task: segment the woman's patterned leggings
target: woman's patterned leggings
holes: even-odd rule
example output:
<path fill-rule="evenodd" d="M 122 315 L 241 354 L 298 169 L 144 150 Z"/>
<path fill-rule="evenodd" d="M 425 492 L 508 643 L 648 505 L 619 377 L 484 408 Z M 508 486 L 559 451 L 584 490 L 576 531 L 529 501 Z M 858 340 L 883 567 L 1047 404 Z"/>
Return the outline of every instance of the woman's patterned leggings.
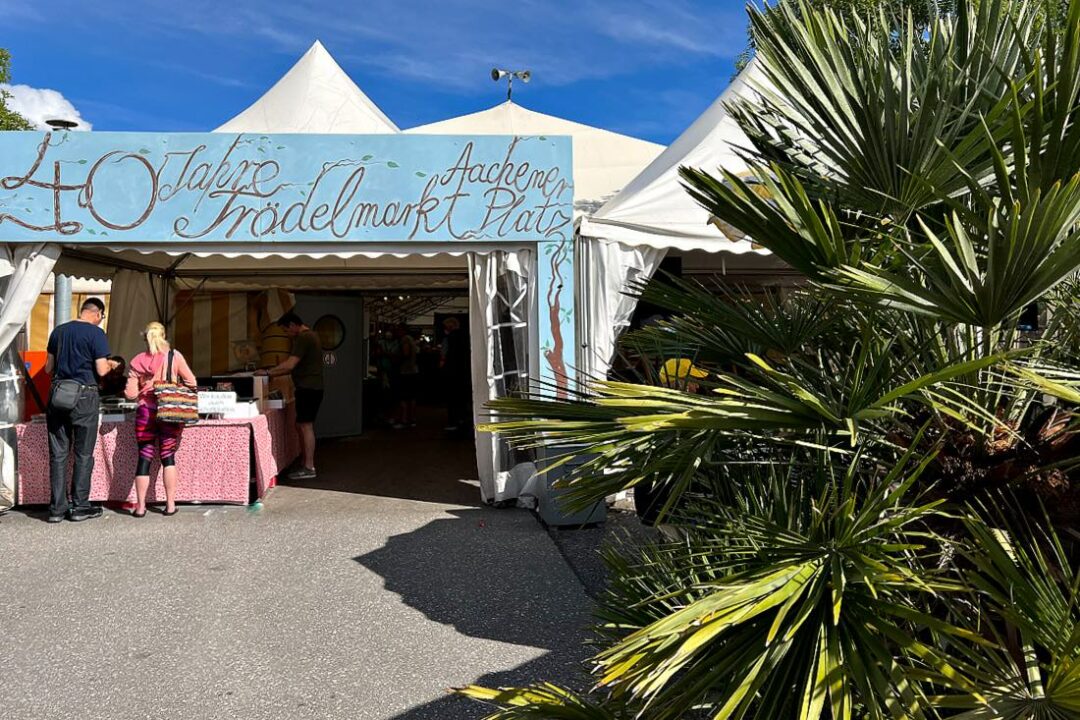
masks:
<path fill-rule="evenodd" d="M 137 407 L 135 424 L 136 436 L 139 452 L 138 475 L 147 475 L 156 451 L 159 451 L 162 467 L 168 467 L 175 464 L 175 455 L 181 440 L 183 425 L 172 423 L 158 423 L 156 405 L 142 403 Z"/>

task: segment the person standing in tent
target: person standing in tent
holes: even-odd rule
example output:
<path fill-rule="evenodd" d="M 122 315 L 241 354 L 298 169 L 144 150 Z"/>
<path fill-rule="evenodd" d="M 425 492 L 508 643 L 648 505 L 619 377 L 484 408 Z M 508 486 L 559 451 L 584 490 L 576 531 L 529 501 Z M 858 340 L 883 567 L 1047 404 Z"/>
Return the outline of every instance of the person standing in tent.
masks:
<path fill-rule="evenodd" d="M 302 467 L 290 475 L 290 479 L 303 480 L 316 479 L 315 460 L 315 436 L 314 425 L 323 397 L 324 388 L 323 369 L 323 352 L 318 334 L 311 330 L 295 312 L 287 312 L 276 322 L 292 339 L 292 345 L 288 358 L 268 370 L 259 370 L 256 374 L 273 376 L 291 375 L 295 389 L 295 404 L 297 428 L 302 452 Z"/>
<path fill-rule="evenodd" d="M 81 306 L 79 317 L 54 329 L 49 338 L 47 348 L 46 372 L 52 376 L 52 388 L 46 410 L 49 446 L 51 496 L 48 523 L 58 523 L 66 517 L 73 522 L 101 517 L 103 510 L 99 507 L 90 505 L 89 497 L 98 432 L 100 403 L 98 379 L 109 372 L 109 346 L 104 332 L 100 327 L 106 315 L 103 301 L 90 297 Z M 70 496 L 67 467 L 69 454 L 73 449 L 74 457 Z"/>
<path fill-rule="evenodd" d="M 402 323 L 395 328 L 395 333 L 399 346 L 399 365 L 397 369 L 397 394 L 399 402 L 399 416 L 393 427 L 396 429 L 416 427 L 416 414 L 417 396 L 420 377 L 419 360 L 419 351 L 417 343 L 410 333 L 406 325 Z"/>
<path fill-rule="evenodd" d="M 132 359 L 125 394 L 129 400 L 138 400 L 135 425 L 136 438 L 138 446 L 138 458 L 135 482 L 137 502 L 132 516 L 138 518 L 146 516 L 146 503 L 150 480 L 150 466 L 156 452 L 160 456 L 166 500 L 165 516 L 176 514 L 176 494 L 179 482 L 179 471 L 174 461 L 183 431 L 183 424 L 158 421 L 158 402 L 154 387 L 157 382 L 175 380 L 194 389 L 197 381 L 183 356 L 171 348 L 167 340 L 164 326 L 158 322 L 150 322 L 142 333 L 147 349 Z"/>
<path fill-rule="evenodd" d="M 469 339 L 457 318 L 451 316 L 444 319 L 443 323 L 444 335 L 442 349 L 442 367 L 446 384 L 448 421 L 444 431 L 450 433 L 467 432 L 471 427 L 472 423 L 471 392 L 472 394 Z"/>

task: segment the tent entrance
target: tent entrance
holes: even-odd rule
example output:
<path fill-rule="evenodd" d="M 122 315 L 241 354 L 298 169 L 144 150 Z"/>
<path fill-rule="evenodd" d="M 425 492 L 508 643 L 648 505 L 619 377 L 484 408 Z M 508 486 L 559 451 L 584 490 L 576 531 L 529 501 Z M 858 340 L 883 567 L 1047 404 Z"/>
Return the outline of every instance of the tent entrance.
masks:
<path fill-rule="evenodd" d="M 381 293 L 296 292 L 295 311 L 320 334 L 326 358 L 324 369 L 325 397 L 316 426 L 319 443 L 316 460 L 319 476 L 314 480 L 280 480 L 285 486 L 473 506 L 478 502 L 479 475 L 474 437 L 470 370 L 469 301 L 468 291 L 423 293 L 407 288 L 387 288 Z"/>
<path fill-rule="evenodd" d="M 286 310 L 295 309 L 311 327 L 326 334 L 327 397 L 316 430 L 323 440 L 366 436 L 401 419 L 400 397 L 394 388 L 381 390 L 379 334 L 396 332 L 401 324 L 436 357 L 443 342 L 443 318 L 453 316 L 468 341 L 457 367 L 463 380 L 427 375 L 435 389 L 417 402 L 419 420 L 441 434 L 443 426 L 469 427 L 485 420 L 485 405 L 490 399 L 525 389 L 538 377 L 541 362 L 536 245 L 458 246 L 448 253 L 447 244 L 412 246 L 360 250 L 338 246 L 316 247 L 305 253 L 212 251 L 195 254 L 172 249 L 125 247 L 112 249 L 66 248 L 56 270 L 80 277 L 106 277 L 113 281 L 109 334 L 114 350 L 127 358 L 140 350 L 140 331 L 149 320 L 165 320 L 176 346 L 188 355 L 197 375 L 211 375 L 271 364 L 287 355 L 288 340 L 274 337 L 274 321 Z M 476 436 L 474 469 L 484 501 L 501 502 L 531 494 L 536 472 L 531 459 L 510 450 L 503 441 L 483 433 Z M 458 408 L 453 417 L 440 405 Z"/>

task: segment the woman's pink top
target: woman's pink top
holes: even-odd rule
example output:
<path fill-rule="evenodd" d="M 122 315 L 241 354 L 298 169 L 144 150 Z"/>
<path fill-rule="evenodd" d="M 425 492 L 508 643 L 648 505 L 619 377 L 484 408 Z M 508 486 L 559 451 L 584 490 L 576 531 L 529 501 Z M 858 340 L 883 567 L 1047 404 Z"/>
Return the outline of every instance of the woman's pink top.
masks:
<path fill-rule="evenodd" d="M 153 390 L 155 382 L 166 380 L 166 364 L 169 352 L 154 354 L 144 351 L 133 358 L 129 365 L 129 371 L 125 395 L 129 399 L 138 399 L 140 404 L 156 405 L 156 400 Z M 196 379 L 182 354 L 173 350 L 172 373 L 173 381 L 194 387 L 198 384 Z"/>

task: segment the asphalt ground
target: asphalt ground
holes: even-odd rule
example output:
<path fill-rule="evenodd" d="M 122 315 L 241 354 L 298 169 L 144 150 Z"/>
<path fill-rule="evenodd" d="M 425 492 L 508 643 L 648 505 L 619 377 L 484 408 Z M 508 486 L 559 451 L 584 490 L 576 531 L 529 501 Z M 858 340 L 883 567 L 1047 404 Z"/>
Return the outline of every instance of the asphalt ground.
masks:
<path fill-rule="evenodd" d="M 278 718 L 422 719 L 481 718 L 490 709 L 447 694 L 447 688 L 473 683 L 502 687 L 543 679 L 581 688 L 591 605 L 582 585 L 546 531 L 528 511 L 480 507 L 470 444 L 444 439 L 422 428 L 402 437 L 384 431 L 322 447 L 318 480 L 303 487 L 276 487 L 260 510 L 228 506 L 185 506 L 172 518 L 152 512 L 140 520 L 110 509 L 101 520 L 47 525 L 37 513 L 12 512 L 0 517 L 0 718 L 62 720 Z"/>

